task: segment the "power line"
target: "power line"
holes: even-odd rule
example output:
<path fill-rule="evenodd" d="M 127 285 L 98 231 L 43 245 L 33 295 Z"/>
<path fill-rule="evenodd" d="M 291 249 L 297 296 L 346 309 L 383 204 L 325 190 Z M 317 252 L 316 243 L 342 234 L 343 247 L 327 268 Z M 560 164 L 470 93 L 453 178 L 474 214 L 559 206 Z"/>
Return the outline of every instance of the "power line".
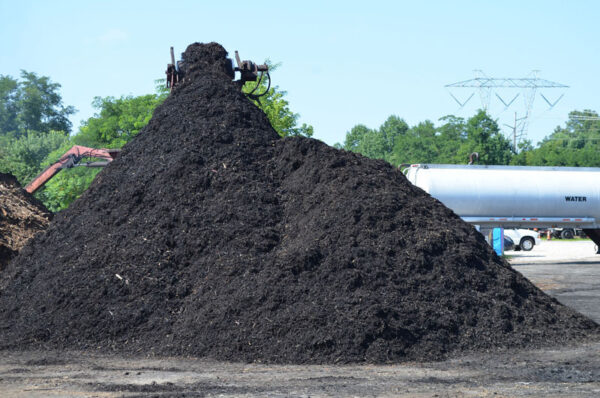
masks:
<path fill-rule="evenodd" d="M 578 141 L 576 142 L 587 141 L 600 141 L 600 137 L 596 138 L 587 137 L 585 138 L 547 138 L 542 141 L 558 141 L 571 142 Z"/>
<path fill-rule="evenodd" d="M 569 88 L 569 86 L 543 79 L 535 78 L 490 78 L 486 77 L 484 78 L 476 78 L 455 83 L 446 85 L 444 86 L 449 88 L 454 87 L 492 88 L 504 87 L 513 88 Z"/>
<path fill-rule="evenodd" d="M 524 108 L 522 113 L 523 117 L 517 119 L 515 114 L 515 121 L 513 125 L 504 124 L 512 130 L 514 148 L 516 148 L 516 137 L 524 140 L 532 114 L 532 110 L 535 98 L 538 93 L 550 109 L 554 108 L 564 96 L 562 92 L 558 97 L 548 95 L 547 90 L 566 90 L 570 86 L 537 77 L 539 70 L 532 71 L 528 76 L 520 78 L 502 77 L 503 78 L 488 77 L 482 70 L 474 70 L 475 78 L 445 85 L 450 95 L 462 109 L 473 97 L 475 92 L 479 93 L 482 109 L 488 111 L 493 96 L 503 105 L 504 111 L 513 106 L 520 96 L 523 100 Z M 456 91 L 460 89 L 475 89 L 466 100 L 462 100 Z M 541 92 L 542 88 L 546 91 L 546 95 Z M 502 89 L 501 94 L 497 89 Z"/>
<path fill-rule="evenodd" d="M 600 120 L 600 116 L 596 116 L 578 115 L 571 115 L 568 117 L 572 120 L 577 121 L 596 121 Z"/>

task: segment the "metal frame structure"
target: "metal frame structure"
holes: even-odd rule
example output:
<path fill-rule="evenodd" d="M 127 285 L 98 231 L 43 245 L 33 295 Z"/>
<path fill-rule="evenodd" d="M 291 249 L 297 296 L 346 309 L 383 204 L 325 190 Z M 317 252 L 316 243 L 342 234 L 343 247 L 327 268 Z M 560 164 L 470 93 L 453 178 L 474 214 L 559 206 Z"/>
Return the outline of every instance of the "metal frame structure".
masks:
<path fill-rule="evenodd" d="M 63 169 L 81 166 L 86 167 L 104 167 L 114 160 L 120 152 L 120 149 L 98 149 L 76 145 L 63 154 L 60 159 L 46 168 L 27 185 L 25 189 L 28 193 L 32 194 L 45 185 L 47 181 L 53 177 Z M 81 162 L 85 158 L 91 158 L 104 159 L 101 161 L 97 161 Z"/>
<path fill-rule="evenodd" d="M 552 101 L 539 90 L 544 89 L 566 89 L 570 86 L 544 79 L 538 78 L 539 71 L 533 70 L 529 76 L 522 78 L 495 78 L 486 76 L 481 70 L 475 70 L 475 78 L 450 84 L 444 86 L 455 101 L 462 108 L 473 98 L 475 92 L 471 93 L 469 97 L 463 101 L 459 100 L 452 90 L 460 88 L 467 88 L 474 89 L 478 92 L 481 102 L 481 108 L 487 111 L 490 105 L 491 99 L 494 95 L 501 102 L 505 110 L 509 108 L 515 102 L 520 95 L 523 98 L 525 107 L 525 115 L 520 118 L 515 117 L 515 126 L 507 126 L 512 129 L 515 151 L 517 138 L 524 138 L 528 127 L 535 98 L 538 92 L 551 109 L 563 98 L 564 93 Z M 498 92 L 498 88 L 507 89 L 509 93 L 509 97 L 503 97 Z"/>

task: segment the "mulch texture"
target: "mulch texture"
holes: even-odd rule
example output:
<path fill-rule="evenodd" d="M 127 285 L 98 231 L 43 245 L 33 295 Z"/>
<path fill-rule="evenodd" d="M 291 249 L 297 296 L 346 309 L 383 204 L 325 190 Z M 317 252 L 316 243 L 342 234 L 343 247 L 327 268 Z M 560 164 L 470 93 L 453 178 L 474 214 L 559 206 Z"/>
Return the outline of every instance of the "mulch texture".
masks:
<path fill-rule="evenodd" d="M 37 233 L 44 230 L 48 225 L 51 218 L 51 214 L 41 202 L 22 189 L 16 178 L 10 174 L 0 173 L 0 272 L 8 263 L 29 240 Z"/>
<path fill-rule="evenodd" d="M 58 214 L 46 233 L 35 238 L 8 267 L 0 282 L 0 348 L 46 347 L 113 351 L 121 353 L 203 356 L 222 360 L 296 363 L 397 362 L 411 360 L 433 360 L 473 350 L 554 345 L 598 337 L 598 325 L 541 292 L 493 252 L 480 234 L 438 201 L 414 186 L 389 164 L 330 147 L 312 138 L 279 138 L 264 114 L 242 94 L 227 75 L 226 52 L 219 44 L 192 44 L 184 54 L 188 67 L 186 79 L 155 112 L 149 124 L 95 180 L 89 190 L 67 210 Z"/>

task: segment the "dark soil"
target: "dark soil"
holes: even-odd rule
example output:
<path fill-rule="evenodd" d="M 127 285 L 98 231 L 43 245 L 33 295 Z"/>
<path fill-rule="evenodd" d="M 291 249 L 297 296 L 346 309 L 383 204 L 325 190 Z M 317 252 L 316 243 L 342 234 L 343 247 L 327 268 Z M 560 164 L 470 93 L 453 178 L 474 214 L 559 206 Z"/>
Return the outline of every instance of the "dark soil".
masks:
<path fill-rule="evenodd" d="M 189 46 L 183 57 L 189 62 L 186 79 L 157 110 L 149 124 L 96 179 L 88 191 L 68 209 L 56 216 L 47 233 L 34 239 L 7 268 L 0 285 L 0 348 L 59 348 L 111 350 L 128 353 L 204 356 L 222 360 L 261 361 L 288 363 L 378 362 L 437 359 L 464 351 L 560 344 L 598 336 L 598 325 L 541 292 L 492 252 L 481 235 L 442 204 L 414 186 L 389 164 L 332 148 L 316 140 L 301 138 L 280 139 L 263 113 L 245 97 L 227 75 L 224 49 L 215 44 Z"/>
<path fill-rule="evenodd" d="M 0 173 L 0 272 L 8 263 L 29 240 L 37 233 L 43 230 L 48 226 L 51 214 L 41 202 L 22 189 L 16 178 L 10 174 Z"/>

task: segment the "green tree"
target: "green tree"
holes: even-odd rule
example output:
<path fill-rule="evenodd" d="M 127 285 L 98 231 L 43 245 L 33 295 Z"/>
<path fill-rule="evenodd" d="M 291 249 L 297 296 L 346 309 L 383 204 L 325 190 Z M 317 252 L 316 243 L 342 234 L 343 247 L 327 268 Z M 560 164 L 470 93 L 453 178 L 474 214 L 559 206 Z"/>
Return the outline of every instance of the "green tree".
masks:
<path fill-rule="evenodd" d="M 366 134 L 365 134 L 361 142 L 357 151 L 365 156 L 376 159 L 386 159 L 389 153 L 385 151 L 387 142 L 379 130 L 371 130 Z"/>
<path fill-rule="evenodd" d="M 63 131 L 67 133 L 71 132 L 71 123 L 68 118 L 76 110 L 71 106 L 64 106 L 59 92 L 60 84 L 53 82 L 46 76 L 39 76 L 32 72 L 22 70 L 20 81 L 8 76 L 0 76 L 0 135 L 10 135 L 16 138 L 26 135 L 30 132 L 45 133 L 52 131 Z"/>
<path fill-rule="evenodd" d="M 93 147 L 102 147 L 119 148 L 129 141 L 149 122 L 156 107 L 163 102 L 166 96 L 165 94 L 151 94 L 137 97 L 129 96 L 119 98 L 109 97 L 95 97 L 92 104 L 98 112 L 82 124 L 78 133 L 72 138 L 76 144 Z"/>
<path fill-rule="evenodd" d="M 574 111 L 569 114 L 569 119 L 564 127 L 558 127 L 547 137 L 539 143 L 537 147 L 520 154 L 519 158 L 520 164 L 540 166 L 562 166 L 585 167 L 600 167 L 600 123 L 597 112 L 590 110 Z"/>
<path fill-rule="evenodd" d="M 388 160 L 395 147 L 396 143 L 404 138 L 409 130 L 408 124 L 401 118 L 395 115 L 391 115 L 379 128 L 379 133 L 381 137 L 383 148 L 383 152 L 387 155 L 384 157 Z"/>
<path fill-rule="evenodd" d="M 395 164 L 408 163 L 436 163 L 439 156 L 439 138 L 434 124 L 427 120 L 409 129 L 405 141 L 399 141 L 398 145 L 394 148 L 394 155 Z"/>
<path fill-rule="evenodd" d="M 33 72 L 22 71 L 20 81 L 8 76 L 0 76 L 0 171 L 13 174 L 24 185 L 30 182 L 43 168 L 43 161 L 53 151 L 68 143 L 71 124 L 68 117 L 76 111 L 70 106 L 63 106 L 61 96 L 59 92 L 60 85 L 51 81 L 48 77 L 40 77 Z"/>
<path fill-rule="evenodd" d="M 304 123 L 298 126 L 300 115 L 291 111 L 289 106 L 289 102 L 284 98 L 288 92 L 280 90 L 278 86 L 270 87 L 267 92 L 267 81 L 266 76 L 262 81 L 252 82 L 246 82 L 242 89 L 244 93 L 249 93 L 253 91 L 258 94 L 266 91 L 266 94 L 258 99 L 251 99 L 251 101 L 265 113 L 271 124 L 278 134 L 283 137 L 294 136 L 300 136 L 311 137 L 314 132 L 313 126 Z M 273 64 L 268 60 L 264 61 L 269 67 L 271 73 L 281 65 Z"/>
<path fill-rule="evenodd" d="M 346 135 L 342 148 L 348 151 L 360 152 L 361 145 L 364 140 L 366 135 L 372 133 L 372 131 L 364 125 L 360 124 L 353 127 Z"/>
<path fill-rule="evenodd" d="M 450 114 L 439 119 L 443 124 L 437 128 L 436 138 L 438 142 L 439 153 L 435 163 L 449 164 L 454 163 L 456 155 L 461 145 L 461 143 L 467 139 L 467 134 L 465 120 Z"/>
<path fill-rule="evenodd" d="M 528 165 L 528 159 L 531 155 L 531 152 L 534 148 L 531 140 L 523 140 L 517 144 L 518 149 L 518 153 L 514 154 L 511 160 L 511 165 L 517 165 L 524 166 Z"/>
<path fill-rule="evenodd" d="M 68 118 L 76 110 L 71 106 L 63 106 L 62 98 L 59 92 L 60 84 L 52 82 L 47 76 L 38 77 L 34 72 L 21 71 L 21 80 L 18 85 L 18 92 L 16 102 L 17 115 L 19 135 L 27 134 L 31 131 L 43 132 L 56 131 L 63 131 L 69 133 L 71 130 L 71 123 Z"/>
<path fill-rule="evenodd" d="M 409 128 L 405 121 L 394 115 L 390 116 L 377 130 L 372 130 L 363 125 L 358 125 L 352 128 L 347 134 L 343 145 L 337 145 L 341 148 L 360 153 L 367 157 L 383 159 L 395 165 L 406 163 L 466 163 L 469 156 L 472 152 L 480 152 L 480 162 L 486 164 L 508 164 L 513 156 L 509 141 L 501 134 L 497 124 L 492 118 L 483 111 L 479 112 L 465 122 L 464 119 L 449 115 L 440 119 L 443 123 L 440 127 L 436 127 L 432 122 L 427 120 Z"/>
<path fill-rule="evenodd" d="M 0 171 L 6 173 L 12 173 L 23 186 L 28 183 L 44 169 L 42 163 L 48 156 L 51 153 L 69 142 L 69 138 L 64 132 L 58 131 L 51 131 L 48 133 L 42 133 L 30 131 L 28 135 L 11 140 L 0 152 Z"/>
<path fill-rule="evenodd" d="M 0 135 L 16 135 L 18 127 L 17 117 L 18 113 L 17 105 L 18 89 L 18 81 L 8 76 L 4 76 L 0 75 Z"/>
<path fill-rule="evenodd" d="M 510 141 L 502 135 L 496 121 L 491 118 L 485 111 L 479 110 L 476 115 L 467 120 L 466 127 L 466 138 L 459 147 L 455 159 L 455 163 L 465 163 L 471 153 L 476 152 L 479 154 L 479 158 L 478 163 L 490 165 L 505 165 L 509 164 L 513 154 Z"/>
<path fill-rule="evenodd" d="M 355 126 L 347 133 L 343 148 L 346 150 L 356 152 L 371 158 L 375 158 L 384 159 L 386 155 L 385 151 L 386 143 L 379 131 L 370 129 L 363 125 L 361 124 Z"/>
<path fill-rule="evenodd" d="M 96 176 L 101 170 L 99 169 L 91 169 L 80 167 L 65 170 L 58 174 L 51 180 L 47 183 L 43 190 L 39 194 L 39 199 L 43 201 L 45 205 L 50 211 L 55 212 L 65 209 L 84 192 L 90 185 Z"/>
<path fill-rule="evenodd" d="M 396 115 L 392 115 L 377 129 L 370 129 L 364 125 L 360 124 L 353 127 L 347 134 L 343 145 L 339 145 L 339 148 L 359 153 L 371 158 L 376 158 L 391 161 L 394 149 L 400 142 L 404 142 L 406 134 L 409 128 L 405 121 Z"/>

